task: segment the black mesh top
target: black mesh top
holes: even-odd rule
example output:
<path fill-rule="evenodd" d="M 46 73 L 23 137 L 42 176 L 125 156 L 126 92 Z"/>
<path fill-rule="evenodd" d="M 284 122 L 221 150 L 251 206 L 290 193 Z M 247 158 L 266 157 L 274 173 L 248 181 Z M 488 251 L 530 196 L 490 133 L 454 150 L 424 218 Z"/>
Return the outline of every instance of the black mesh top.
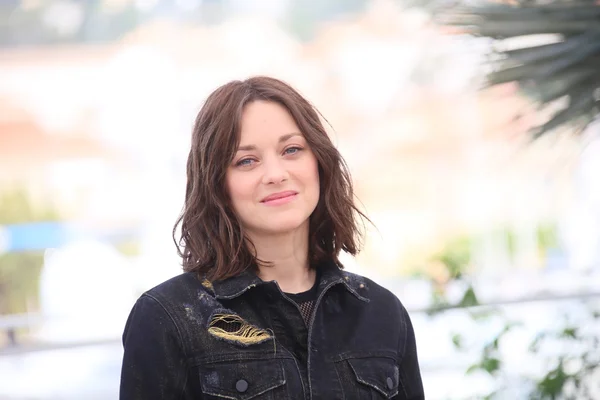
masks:
<path fill-rule="evenodd" d="M 293 294 L 285 293 L 287 297 L 294 301 L 298 306 L 305 321 L 308 325 L 313 309 L 315 303 L 317 298 L 318 287 L 320 275 L 317 268 L 317 273 L 315 281 L 313 287 L 308 290 L 304 292 Z"/>

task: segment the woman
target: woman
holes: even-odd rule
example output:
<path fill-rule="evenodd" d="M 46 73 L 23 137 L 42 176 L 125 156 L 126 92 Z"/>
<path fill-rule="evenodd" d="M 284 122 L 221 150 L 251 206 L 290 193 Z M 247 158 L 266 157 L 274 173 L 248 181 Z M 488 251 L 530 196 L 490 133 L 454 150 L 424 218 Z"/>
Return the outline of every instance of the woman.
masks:
<path fill-rule="evenodd" d="M 363 216 L 353 204 L 352 183 L 342 158 L 330 141 L 315 109 L 290 86 L 273 78 L 259 77 L 227 83 L 211 94 L 197 116 L 187 166 L 187 185 L 184 210 L 176 226 L 181 228 L 181 240 L 176 242 L 186 272 L 144 293 L 133 307 L 123 335 L 124 351 L 120 395 L 122 400 L 139 399 L 424 399 L 412 324 L 404 307 L 392 293 L 368 279 L 344 271 L 338 257 L 341 250 L 355 256 L 359 250 L 358 218 Z"/>

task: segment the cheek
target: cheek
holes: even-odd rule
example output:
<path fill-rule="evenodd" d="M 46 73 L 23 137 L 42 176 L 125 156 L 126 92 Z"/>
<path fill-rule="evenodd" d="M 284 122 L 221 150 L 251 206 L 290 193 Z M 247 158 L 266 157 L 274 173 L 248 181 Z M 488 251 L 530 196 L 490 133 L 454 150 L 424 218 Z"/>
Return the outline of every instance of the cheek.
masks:
<path fill-rule="evenodd" d="M 239 205 L 244 202 L 252 199 L 252 188 L 248 181 L 248 179 L 244 179 L 243 177 L 236 174 L 232 174 L 226 178 L 226 185 L 229 196 L 231 201 L 234 206 Z"/>
<path fill-rule="evenodd" d="M 317 186 L 317 191 L 320 183 L 319 169 L 318 166 L 318 162 L 314 156 L 313 157 L 311 168 L 309 168 L 309 171 L 311 171 L 310 178 L 313 184 Z"/>
<path fill-rule="evenodd" d="M 304 181 L 307 188 L 311 193 L 313 195 L 310 197 L 315 197 L 314 201 L 318 201 L 320 194 L 320 179 L 318 165 L 316 159 L 309 167 L 305 169 Z"/>
<path fill-rule="evenodd" d="M 226 182 L 226 189 L 229 196 L 229 198 L 231 202 L 234 207 L 239 200 L 239 188 L 234 177 L 228 176 L 227 175 Z"/>

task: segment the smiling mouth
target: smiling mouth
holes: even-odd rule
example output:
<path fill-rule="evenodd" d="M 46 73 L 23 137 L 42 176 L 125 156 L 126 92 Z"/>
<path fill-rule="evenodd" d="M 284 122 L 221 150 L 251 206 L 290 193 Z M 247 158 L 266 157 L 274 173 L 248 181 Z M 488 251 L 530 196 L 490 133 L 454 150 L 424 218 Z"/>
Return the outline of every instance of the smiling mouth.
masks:
<path fill-rule="evenodd" d="M 290 192 L 284 192 L 276 194 L 269 196 L 261 201 L 261 203 L 268 205 L 277 205 L 286 203 L 292 200 L 297 196 L 297 192 L 288 191 Z"/>

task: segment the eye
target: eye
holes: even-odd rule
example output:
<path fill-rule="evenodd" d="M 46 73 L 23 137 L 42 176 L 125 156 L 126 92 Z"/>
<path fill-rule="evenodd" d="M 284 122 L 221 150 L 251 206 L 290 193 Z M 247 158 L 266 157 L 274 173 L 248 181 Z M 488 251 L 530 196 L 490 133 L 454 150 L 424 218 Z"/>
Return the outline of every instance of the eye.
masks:
<path fill-rule="evenodd" d="M 288 147 L 290 148 L 285 149 L 284 154 L 288 154 L 292 155 L 297 153 L 301 151 L 303 149 L 300 147 L 294 146 L 292 147 Z"/>
<path fill-rule="evenodd" d="M 235 165 L 239 167 L 242 167 L 251 165 L 254 161 L 253 159 L 249 158 L 244 158 L 246 159 L 239 160 Z"/>

